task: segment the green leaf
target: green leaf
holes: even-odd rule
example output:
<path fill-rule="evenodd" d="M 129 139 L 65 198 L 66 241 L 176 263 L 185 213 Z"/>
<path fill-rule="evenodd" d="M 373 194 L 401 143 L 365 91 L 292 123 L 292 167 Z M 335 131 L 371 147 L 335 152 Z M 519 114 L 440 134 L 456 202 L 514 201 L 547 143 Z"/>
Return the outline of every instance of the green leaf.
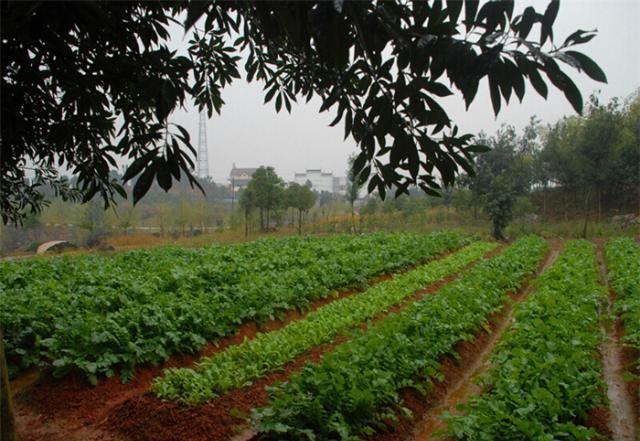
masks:
<path fill-rule="evenodd" d="M 520 38 L 526 39 L 531 30 L 534 23 L 537 15 L 533 7 L 529 6 L 525 10 L 521 17 L 520 24 L 519 22 L 518 29 Z"/>
<path fill-rule="evenodd" d="M 470 145 L 464 149 L 469 152 L 480 153 L 484 153 L 489 151 L 492 149 L 487 145 L 476 144 L 474 145 Z"/>
<path fill-rule="evenodd" d="M 528 73 L 528 77 L 530 82 L 534 88 L 542 97 L 546 99 L 548 95 L 548 90 L 547 86 L 539 72 L 536 66 L 532 66 Z"/>
<path fill-rule="evenodd" d="M 156 177 L 158 184 L 164 191 L 167 191 L 171 188 L 172 184 L 171 174 L 170 170 L 169 165 L 166 161 L 161 161 L 157 166 L 157 172 Z"/>
<path fill-rule="evenodd" d="M 552 28 L 558 13 L 559 7 L 559 0 L 551 0 L 542 18 L 542 23 L 540 39 L 540 45 L 544 45 L 545 41 L 548 39 L 553 40 L 553 33 Z"/>
<path fill-rule="evenodd" d="M 500 90 L 497 78 L 491 73 L 488 77 L 489 86 L 490 90 L 490 95 L 494 113 L 497 116 L 499 113 L 501 105 L 501 99 Z"/>
<path fill-rule="evenodd" d="M 465 21 L 464 21 L 467 32 L 474 26 L 475 22 L 476 15 L 478 8 L 479 4 L 479 0 L 465 0 L 464 4 L 465 8 Z"/>
<path fill-rule="evenodd" d="M 127 169 L 123 177 L 123 182 L 126 182 L 136 176 L 152 161 L 153 157 L 157 155 L 157 149 L 148 152 L 142 156 L 136 159 Z"/>
<path fill-rule="evenodd" d="M 210 3 L 205 1 L 189 1 L 187 9 L 187 17 L 184 24 L 184 32 L 188 31 L 205 13 L 209 9 Z"/>
<path fill-rule="evenodd" d="M 133 201 L 134 205 L 147 193 L 153 182 L 155 176 L 156 170 L 156 162 L 153 162 L 146 167 L 146 168 L 135 183 L 133 191 Z"/>
<path fill-rule="evenodd" d="M 603 83 L 607 83 L 607 79 L 605 73 L 601 69 L 592 59 L 585 55 L 579 52 L 569 50 L 564 52 L 564 54 L 568 55 L 575 59 L 579 64 L 581 69 L 591 78 L 595 80 Z"/>
<path fill-rule="evenodd" d="M 596 36 L 596 31 L 591 31 L 577 30 L 568 37 L 563 44 L 563 47 L 586 43 Z"/>
<path fill-rule="evenodd" d="M 565 96 L 577 113 L 581 114 L 582 112 L 583 104 L 582 97 L 579 90 L 570 78 L 559 69 L 554 63 L 547 66 L 546 72 L 548 77 L 555 86 L 562 90 Z"/>
<path fill-rule="evenodd" d="M 439 82 L 427 82 L 423 84 L 423 88 L 435 95 L 442 97 L 448 96 L 454 94 L 451 90 L 443 84 Z"/>

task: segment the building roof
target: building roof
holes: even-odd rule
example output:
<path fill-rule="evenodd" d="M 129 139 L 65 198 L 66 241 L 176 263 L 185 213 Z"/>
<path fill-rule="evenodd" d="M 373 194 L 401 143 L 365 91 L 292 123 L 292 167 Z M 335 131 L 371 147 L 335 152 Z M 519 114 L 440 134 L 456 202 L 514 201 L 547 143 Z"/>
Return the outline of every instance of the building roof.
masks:
<path fill-rule="evenodd" d="M 232 168 L 230 173 L 230 177 L 248 176 L 252 176 L 257 170 L 257 168 L 234 168 L 236 167 Z"/>

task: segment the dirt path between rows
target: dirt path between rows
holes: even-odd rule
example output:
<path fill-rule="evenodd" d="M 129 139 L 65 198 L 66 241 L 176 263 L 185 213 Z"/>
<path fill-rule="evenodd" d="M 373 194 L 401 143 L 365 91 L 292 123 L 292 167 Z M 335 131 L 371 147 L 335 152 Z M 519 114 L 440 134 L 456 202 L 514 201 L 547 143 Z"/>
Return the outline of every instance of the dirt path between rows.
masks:
<path fill-rule="evenodd" d="M 626 369 L 624 352 L 619 340 L 621 333 L 617 331 L 622 329 L 620 319 L 616 317 L 613 323 L 602 323 L 602 328 L 606 336 L 600 348 L 603 366 L 603 378 L 607 385 L 607 394 L 610 404 L 608 423 L 613 441 L 634 441 L 636 432 L 636 413 L 634 409 L 634 400 L 624 380 L 624 373 Z M 603 249 L 603 243 L 598 241 L 598 264 L 601 281 L 608 291 L 607 314 L 613 317 L 613 304 L 615 300 L 615 294 L 609 285 L 607 269 Z"/>
<path fill-rule="evenodd" d="M 514 306 L 524 300 L 533 289 L 533 281 L 553 263 L 559 254 L 562 244 L 561 240 L 551 240 L 549 251 L 539 264 L 535 273 L 529 277 L 518 292 L 512 294 L 502 310 L 494 314 L 490 319 L 489 329 L 480 330 L 474 341 L 459 343 L 455 349 L 459 357 L 457 360 L 449 356 L 445 357 L 442 363 L 443 380 L 437 381 L 431 392 L 425 397 L 412 390 L 404 391 L 403 396 L 406 406 L 413 412 L 414 418 L 410 420 L 404 419 L 397 423 L 393 429 L 370 438 L 379 441 L 400 441 L 413 440 L 418 441 L 446 439 L 442 434 L 447 426 L 440 418 L 445 411 L 457 413 L 456 406 L 468 400 L 471 396 L 481 391 L 475 380 L 490 367 L 489 356 L 511 322 Z"/>
<path fill-rule="evenodd" d="M 168 440 L 173 438 L 153 437 L 141 438 L 135 434 L 144 432 L 143 428 L 134 426 L 145 423 L 139 419 L 149 418 L 149 426 L 153 432 L 153 422 L 159 419 L 157 414 L 136 415 L 135 409 L 129 409 L 135 422 L 131 430 L 124 430 L 113 422 L 124 417 L 122 408 L 131 403 L 144 403 L 150 400 L 158 400 L 147 392 L 154 378 L 162 375 L 162 370 L 168 367 L 193 367 L 200 358 L 210 356 L 242 341 L 253 338 L 260 332 L 270 332 L 281 328 L 294 321 L 302 319 L 311 312 L 329 303 L 364 291 L 364 288 L 341 291 L 335 295 L 314 301 L 309 309 L 303 313 L 296 311 L 289 311 L 283 320 L 271 320 L 259 327 L 255 322 L 244 323 L 236 334 L 222 338 L 215 344 L 208 344 L 203 351 L 195 355 L 180 354 L 172 357 L 161 366 L 144 366 L 137 369 L 131 383 L 122 384 L 117 375 L 91 387 L 82 375 L 71 375 L 60 381 L 33 370 L 11 383 L 16 405 L 16 420 L 19 441 L 116 441 L 142 439 Z M 245 420 L 242 409 L 234 407 L 232 402 L 227 402 L 221 397 L 215 412 L 205 412 L 205 418 L 199 420 L 201 427 L 196 424 L 184 429 L 205 430 L 200 437 L 189 438 L 177 430 L 181 425 L 170 418 L 162 421 L 162 425 L 173 425 L 169 428 L 182 440 L 215 439 L 225 439 L 229 433 L 229 424 L 234 428 Z M 255 385 L 261 385 L 262 392 L 238 390 L 238 396 L 245 401 L 261 401 L 265 386 L 279 380 L 284 380 L 290 371 L 300 369 L 306 360 L 316 360 L 341 339 L 337 339 L 333 344 L 315 348 L 289 365 L 285 370 L 260 380 Z M 404 273 L 426 263 L 443 258 L 456 251 L 449 251 L 427 260 L 395 272 L 373 278 L 367 286 L 372 286 L 396 275 Z M 211 437 L 211 429 L 215 433 L 220 425 L 224 427 L 224 438 Z M 159 403 L 163 406 L 155 406 L 163 416 L 162 409 L 168 410 L 178 403 Z M 180 414 L 190 408 L 180 409 Z M 110 418 L 117 414 L 119 418 Z"/>

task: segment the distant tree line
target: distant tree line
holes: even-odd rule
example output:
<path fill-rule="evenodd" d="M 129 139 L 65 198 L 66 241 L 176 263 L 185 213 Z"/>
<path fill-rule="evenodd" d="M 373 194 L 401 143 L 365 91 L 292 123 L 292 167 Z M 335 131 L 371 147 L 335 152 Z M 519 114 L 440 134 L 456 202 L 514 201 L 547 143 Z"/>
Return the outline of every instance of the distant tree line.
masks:
<path fill-rule="evenodd" d="M 186 183 L 176 183 L 168 194 L 155 184 L 135 208 L 128 200 L 120 199 L 117 206 L 105 211 L 99 197 L 83 205 L 60 200 L 51 189 L 45 189 L 45 196 L 54 202 L 39 215 L 27 217 L 21 230 L 14 228 L 0 236 L 3 250 L 13 249 L 43 240 L 64 238 L 80 243 L 112 233 L 126 234 L 139 228 L 160 235 L 192 235 L 230 228 L 248 233 L 251 224 L 262 233 L 287 224 L 302 233 L 305 220 L 311 223 L 308 232 L 359 231 L 381 228 L 413 228 L 428 223 L 480 227 L 490 220 L 494 237 L 504 238 L 507 225 L 518 219 L 523 229 L 533 222 L 571 223 L 584 237 L 589 222 L 606 223 L 615 215 L 640 212 L 640 91 L 625 100 L 614 99 L 604 105 L 594 95 L 590 98 L 584 116 L 566 117 L 550 125 L 544 125 L 534 116 L 520 133 L 510 126 L 503 126 L 492 136 L 482 133 L 475 140 L 490 147 L 490 151 L 474 156 L 475 176 L 459 175 L 455 186 L 447 186 L 441 192 L 441 197 L 429 197 L 416 188 L 411 188 L 409 194 L 381 201 L 376 193 L 359 202 L 359 191 L 365 183 L 353 169 L 353 157 L 349 162 L 346 196 L 313 192 L 308 185 L 287 184 L 269 167 L 260 168 L 249 187 L 240 193 L 240 204 L 232 209 L 228 187 L 206 179 L 199 182 L 206 190 L 206 198 Z"/>
<path fill-rule="evenodd" d="M 595 94 L 591 96 L 583 116 L 565 117 L 555 123 L 545 126 L 534 116 L 520 134 L 512 126 L 504 125 L 492 137 L 481 132 L 475 142 L 488 146 L 490 150 L 474 157 L 474 175 L 462 175 L 453 186 L 447 187 L 440 198 L 424 198 L 415 193 L 382 203 L 371 197 L 361 208 L 359 212 L 367 217 L 377 212 L 388 213 L 400 211 L 406 215 L 423 212 L 429 207 L 443 206 L 465 211 L 470 209 L 475 222 L 481 209 L 491 222 L 493 237 L 504 239 L 504 231 L 515 216 L 548 221 L 582 221 L 582 235 L 586 237 L 589 218 L 598 223 L 605 221 L 607 215 L 633 213 L 640 210 L 640 90 L 625 100 L 613 99 L 607 104 L 601 103 Z"/>
<path fill-rule="evenodd" d="M 273 167 L 266 167 L 262 166 L 256 170 L 246 189 L 243 189 L 240 195 L 240 205 L 244 211 L 245 221 L 245 236 L 248 232 L 249 217 L 254 210 L 259 210 L 260 230 L 264 232 L 271 230 L 271 215 L 275 210 L 292 208 L 298 211 L 298 233 L 302 234 L 303 215 L 313 207 L 316 201 L 316 194 L 311 189 L 311 185 L 301 185 L 297 183 L 290 183 L 286 185 L 282 179 L 276 173 Z"/>

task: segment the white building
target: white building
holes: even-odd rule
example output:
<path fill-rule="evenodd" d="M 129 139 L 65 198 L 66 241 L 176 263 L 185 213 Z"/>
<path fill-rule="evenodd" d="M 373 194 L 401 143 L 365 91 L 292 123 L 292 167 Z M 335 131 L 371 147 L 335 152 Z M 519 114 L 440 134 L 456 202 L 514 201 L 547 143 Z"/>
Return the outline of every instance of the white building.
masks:
<path fill-rule="evenodd" d="M 346 178 L 335 176 L 330 172 L 324 172 L 320 169 L 308 169 L 302 173 L 294 173 L 294 182 L 304 186 L 308 182 L 310 182 L 312 190 L 319 192 L 325 191 L 330 193 L 345 194 Z"/>

